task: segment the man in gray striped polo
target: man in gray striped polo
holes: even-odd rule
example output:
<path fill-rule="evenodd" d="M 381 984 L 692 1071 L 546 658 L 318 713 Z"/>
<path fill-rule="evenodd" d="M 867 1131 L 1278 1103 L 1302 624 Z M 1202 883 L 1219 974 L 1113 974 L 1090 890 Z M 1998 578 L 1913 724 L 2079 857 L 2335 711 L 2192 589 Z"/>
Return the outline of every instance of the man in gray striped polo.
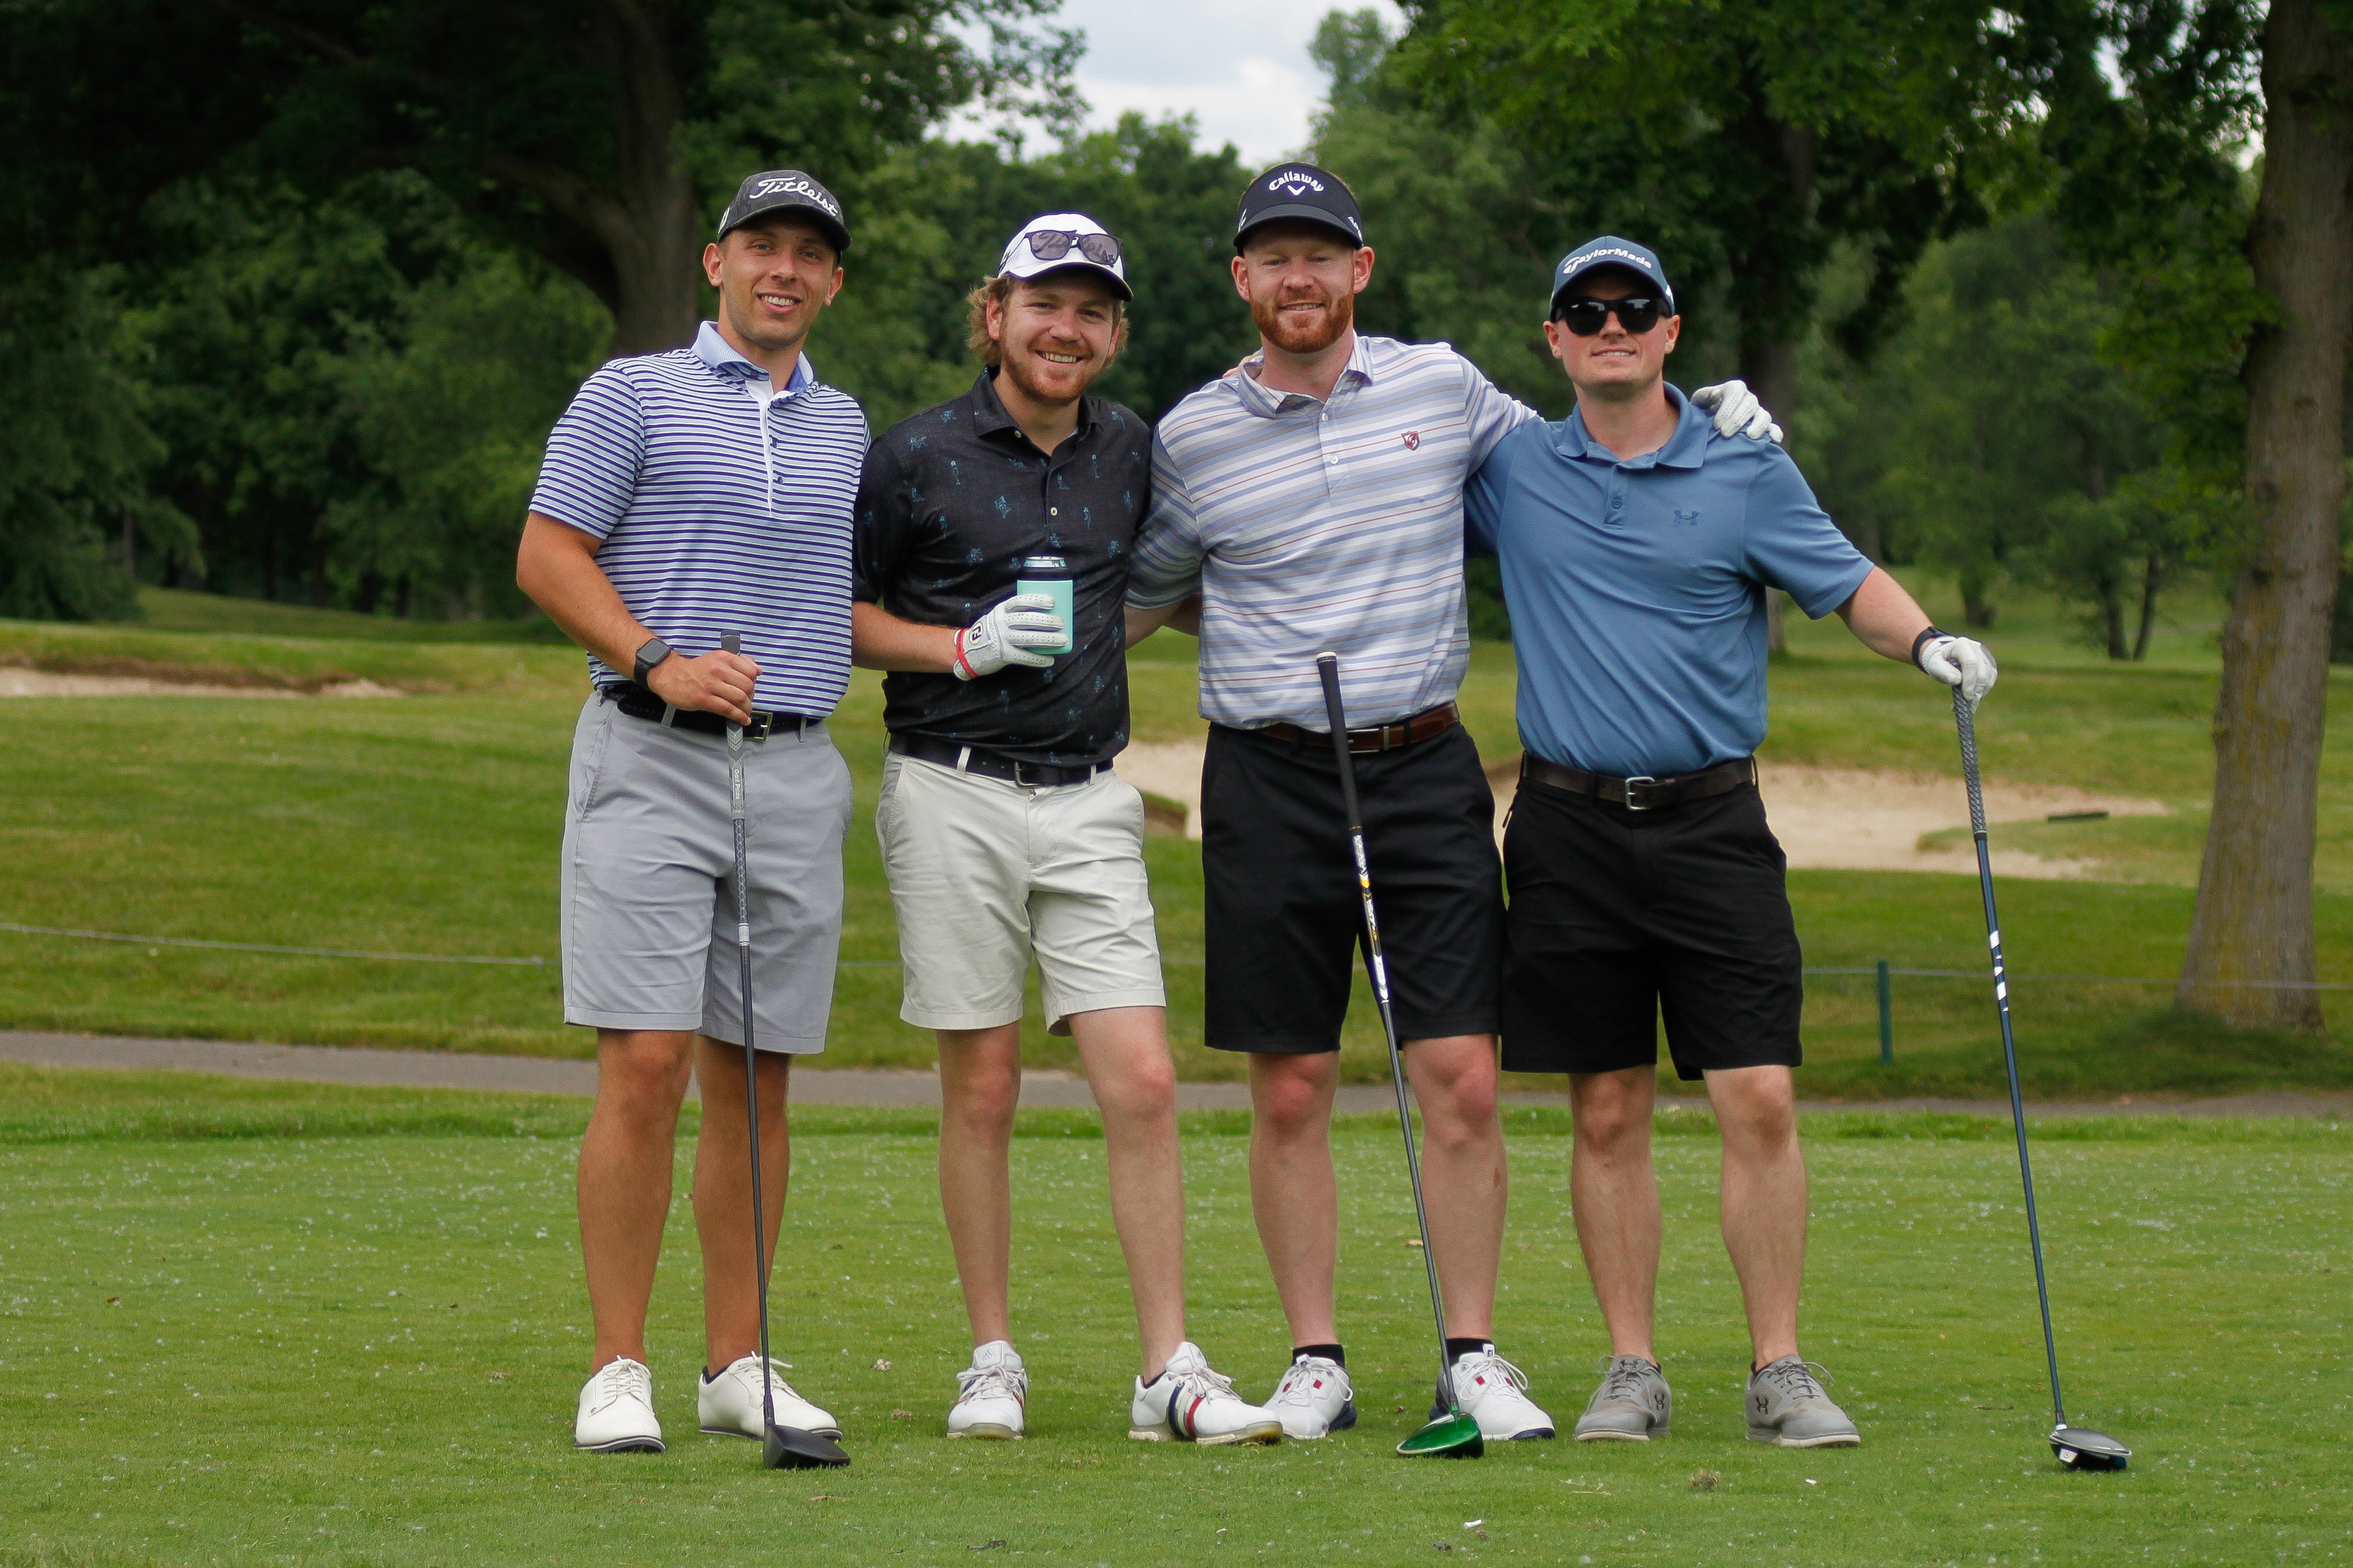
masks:
<path fill-rule="evenodd" d="M 703 1260 L 707 1356 L 696 1411 L 703 1432 L 760 1437 L 765 1375 L 780 1424 L 839 1437 L 839 1424 L 759 1363 L 743 1048 L 744 1011 L 733 938 L 733 853 L 726 725 L 744 725 L 754 975 L 767 1253 L 774 1249 L 787 1183 L 786 1087 L 790 1057 L 822 1049 L 838 954 L 850 776 L 823 722 L 847 689 L 854 501 L 868 429 L 857 402 L 817 379 L 802 343 L 840 287 L 848 236 L 836 198 L 804 173 L 783 169 L 746 179 L 703 257 L 721 310 L 687 348 L 611 362 L 589 378 L 552 434 L 519 554 L 518 583 L 586 653 L 594 691 L 575 726 L 563 855 L 562 920 L 566 1021 L 598 1030 L 599 1089 L 580 1156 L 577 1195 L 596 1349 L 575 1418 L 575 1445 L 599 1452 L 661 1450 L 644 1329 L 671 1187 L 675 1125 L 691 1069 L 702 1082 L 704 1115 L 692 1189 Z M 741 653 L 722 650 L 725 631 L 741 632 Z"/>
<path fill-rule="evenodd" d="M 1337 651 L 1406 1061 L 1424 1118 L 1424 1172 L 1458 1395 L 1488 1438 L 1551 1437 L 1553 1421 L 1525 1395 L 1526 1378 L 1495 1352 L 1492 1321 L 1507 1189 L 1495 1058 L 1504 919 L 1490 785 L 1452 703 L 1470 653 L 1461 569 L 1463 485 L 1506 432 L 1536 417 L 1449 347 L 1357 335 L 1352 311 L 1375 261 L 1354 196 L 1334 174 L 1289 163 L 1255 178 L 1238 214 L 1233 278 L 1262 335 L 1260 353 L 1172 409 L 1156 432 L 1152 502 L 1129 580 L 1130 643 L 1199 603 L 1201 713 L 1212 721 L 1202 787 L 1208 962 L 1205 1042 L 1250 1055 L 1253 1207 L 1295 1350 L 1269 1405 L 1293 1437 L 1319 1437 L 1356 1420 L 1334 1307 L 1337 1211 L 1328 1128 L 1360 918 L 1314 656 Z M 1723 432 L 1762 436 L 1770 423 L 1736 382 L 1693 395 Z"/>

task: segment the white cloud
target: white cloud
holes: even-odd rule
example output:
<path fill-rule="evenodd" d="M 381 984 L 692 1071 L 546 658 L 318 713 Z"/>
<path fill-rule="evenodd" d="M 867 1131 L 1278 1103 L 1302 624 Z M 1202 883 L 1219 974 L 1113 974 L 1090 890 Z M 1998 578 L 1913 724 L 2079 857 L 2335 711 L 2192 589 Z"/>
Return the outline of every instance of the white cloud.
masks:
<path fill-rule="evenodd" d="M 1190 113 L 1206 147 L 1233 142 L 1246 165 L 1260 166 L 1301 151 L 1310 135 L 1310 117 L 1322 100 L 1327 82 L 1306 48 L 1332 0 L 1190 0 L 1184 5 L 1142 4 L 1134 0 L 1065 0 L 1056 25 L 1082 29 L 1088 47 L 1074 76 L 1088 104 L 1090 126 L 1109 126 L 1124 111 L 1136 110 L 1154 118 Z M 1372 2 L 1396 32 L 1403 17 L 1388 0 L 1348 0 L 1347 10 Z M 960 121 L 949 128 L 954 134 L 985 133 L 982 122 Z"/>

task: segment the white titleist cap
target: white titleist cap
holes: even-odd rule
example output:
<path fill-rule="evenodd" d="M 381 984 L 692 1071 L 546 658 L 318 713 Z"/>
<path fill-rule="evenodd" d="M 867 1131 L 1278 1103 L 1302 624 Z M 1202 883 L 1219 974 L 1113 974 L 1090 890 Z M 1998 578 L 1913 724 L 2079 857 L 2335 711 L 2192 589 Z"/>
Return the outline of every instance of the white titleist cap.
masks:
<path fill-rule="evenodd" d="M 1027 279 L 1070 268 L 1104 276 L 1122 300 L 1133 300 L 1133 292 L 1125 277 L 1121 243 L 1096 221 L 1076 212 L 1044 215 L 1027 223 L 1006 247 L 999 268 L 1000 275 Z"/>

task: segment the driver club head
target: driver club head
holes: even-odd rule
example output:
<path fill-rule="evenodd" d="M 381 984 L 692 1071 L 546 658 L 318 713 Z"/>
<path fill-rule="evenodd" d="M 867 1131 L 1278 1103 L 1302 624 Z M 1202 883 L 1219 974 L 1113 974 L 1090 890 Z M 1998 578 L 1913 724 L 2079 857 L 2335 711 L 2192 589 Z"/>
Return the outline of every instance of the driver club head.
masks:
<path fill-rule="evenodd" d="M 771 1426 L 766 1428 L 763 1447 L 763 1468 L 772 1470 L 847 1467 L 850 1461 L 845 1450 L 833 1440 L 802 1429 Z"/>
<path fill-rule="evenodd" d="M 2127 1468 L 2131 1450 L 2122 1443 L 2099 1432 L 2063 1426 L 2054 1428 L 2048 1437 L 2052 1450 L 2063 1467 L 2082 1471 L 2122 1471 Z"/>
<path fill-rule="evenodd" d="M 1395 1450 L 1401 1456 L 1474 1458 L 1483 1456 L 1483 1439 L 1475 1419 L 1456 1410 L 1452 1410 L 1425 1425 L 1402 1441 Z"/>

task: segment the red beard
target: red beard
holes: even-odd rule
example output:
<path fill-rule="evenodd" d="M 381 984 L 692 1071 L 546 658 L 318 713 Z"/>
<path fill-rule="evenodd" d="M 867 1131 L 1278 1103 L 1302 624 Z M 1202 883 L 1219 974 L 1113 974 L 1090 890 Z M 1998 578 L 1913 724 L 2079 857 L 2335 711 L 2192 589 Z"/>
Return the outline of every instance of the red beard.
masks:
<path fill-rule="evenodd" d="M 1282 319 L 1280 300 L 1271 303 L 1251 302 L 1252 317 L 1266 341 L 1288 353 L 1304 355 L 1318 353 L 1339 342 L 1353 326 L 1354 293 L 1345 293 L 1331 300 L 1318 325 L 1312 328 Z"/>

